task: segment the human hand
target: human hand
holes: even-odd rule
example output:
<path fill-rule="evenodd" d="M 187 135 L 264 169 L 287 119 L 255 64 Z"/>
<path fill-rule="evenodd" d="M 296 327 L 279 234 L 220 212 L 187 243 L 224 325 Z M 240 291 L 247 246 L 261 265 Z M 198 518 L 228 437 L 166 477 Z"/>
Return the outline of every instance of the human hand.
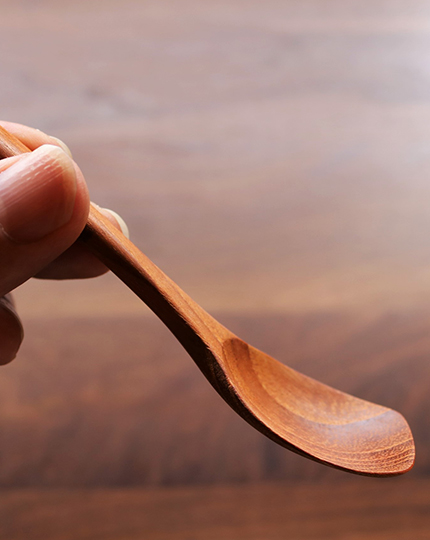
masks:
<path fill-rule="evenodd" d="M 8 363 L 15 357 L 23 337 L 22 326 L 13 305 L 9 292 L 31 277 L 51 279 L 63 279 L 93 277 L 104 273 L 107 269 L 84 246 L 75 242 L 85 225 L 89 210 L 89 194 L 83 175 L 72 159 L 70 152 L 64 143 L 37 130 L 18 124 L 0 121 L 0 125 L 20 139 L 33 152 L 0 160 L 0 364 Z M 118 228 L 127 229 L 120 217 L 108 210 L 101 210 Z"/>

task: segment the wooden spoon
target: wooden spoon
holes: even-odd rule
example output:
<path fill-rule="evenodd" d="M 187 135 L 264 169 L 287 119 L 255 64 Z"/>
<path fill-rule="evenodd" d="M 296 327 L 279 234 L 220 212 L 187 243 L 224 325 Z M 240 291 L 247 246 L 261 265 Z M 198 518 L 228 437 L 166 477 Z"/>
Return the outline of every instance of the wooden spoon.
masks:
<path fill-rule="evenodd" d="M 406 472 L 412 468 L 415 456 L 414 442 L 408 425 L 402 415 L 392 410 L 360 399 L 339 391 L 299 373 L 246 343 L 214 319 L 189 297 L 110 223 L 95 207 L 91 206 L 88 222 L 79 239 L 109 268 L 152 309 L 177 338 L 215 389 L 233 409 L 255 428 L 279 444 L 299 454 L 327 465 L 355 473 L 374 476 L 391 476 Z M 20 141 L 0 127 L 0 158 L 7 157 L 29 151 Z"/>

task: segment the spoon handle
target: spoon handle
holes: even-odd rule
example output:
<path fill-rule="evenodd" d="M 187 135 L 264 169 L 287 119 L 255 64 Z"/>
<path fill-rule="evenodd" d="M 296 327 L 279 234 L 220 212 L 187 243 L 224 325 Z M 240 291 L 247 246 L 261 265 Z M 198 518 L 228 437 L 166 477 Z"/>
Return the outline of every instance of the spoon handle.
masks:
<path fill-rule="evenodd" d="M 91 204 L 88 220 L 80 238 L 96 256 L 144 302 L 163 322 L 171 331 L 197 363 L 199 367 L 214 385 L 215 381 L 210 375 L 212 371 L 208 365 L 208 348 L 221 351 L 221 338 L 232 334 L 206 312 L 183 291 L 129 240 L 102 214 Z M 223 361 L 219 357 L 218 362 Z"/>

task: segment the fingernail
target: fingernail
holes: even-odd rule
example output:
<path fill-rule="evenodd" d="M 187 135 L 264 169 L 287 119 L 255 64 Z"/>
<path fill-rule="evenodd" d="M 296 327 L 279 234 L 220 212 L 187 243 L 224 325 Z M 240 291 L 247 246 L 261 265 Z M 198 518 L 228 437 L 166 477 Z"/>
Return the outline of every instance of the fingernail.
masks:
<path fill-rule="evenodd" d="M 123 218 L 117 213 L 115 211 L 105 208 L 101 210 L 110 213 L 115 219 L 120 227 L 122 234 L 128 238 L 129 238 L 129 230 L 127 225 Z"/>
<path fill-rule="evenodd" d="M 65 151 L 68 156 L 72 158 L 73 157 L 71 151 L 67 145 L 60 139 L 56 137 L 52 136 L 50 136 L 50 138 L 56 141 L 61 148 Z"/>
<path fill-rule="evenodd" d="M 7 296 L 0 298 L 0 325 L 1 329 L 2 345 L 0 349 L 0 365 L 5 365 L 12 361 L 16 356 L 23 338 L 23 329 L 15 310 L 13 304 Z"/>
<path fill-rule="evenodd" d="M 71 218 L 73 211 L 77 186 L 76 174 L 73 163 L 61 148 L 53 145 L 43 145 L 31 153 L 22 155 L 18 161 L 0 173 L 0 224 L 8 237 L 19 243 L 27 243 L 39 240 L 67 223 Z"/>
<path fill-rule="evenodd" d="M 127 225 L 123 218 L 119 214 L 114 211 L 107 208 L 103 208 L 96 204 L 97 203 L 92 202 L 92 204 L 114 224 L 116 224 L 120 227 L 122 234 L 128 238 L 130 238 L 129 234 L 129 230 Z"/>

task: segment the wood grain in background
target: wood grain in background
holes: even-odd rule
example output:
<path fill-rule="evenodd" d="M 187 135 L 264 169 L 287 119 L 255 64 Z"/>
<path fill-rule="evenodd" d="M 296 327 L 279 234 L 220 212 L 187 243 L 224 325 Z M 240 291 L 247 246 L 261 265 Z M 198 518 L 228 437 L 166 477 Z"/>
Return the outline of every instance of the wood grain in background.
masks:
<path fill-rule="evenodd" d="M 42 538 L 48 540 L 86 540 L 92 538 L 123 540 L 139 540 L 144 537 L 159 540 L 186 540 L 193 539 L 218 540 L 281 540 L 288 538 L 303 540 L 404 540 L 427 540 L 429 527 L 429 482 L 409 482 L 398 479 L 390 480 L 392 488 L 387 490 L 373 480 L 366 479 L 359 492 L 361 496 L 357 497 L 357 484 L 311 486 L 307 485 L 293 486 L 273 484 L 223 486 L 194 488 L 106 490 L 85 490 L 13 491 L 6 495 L 0 494 L 0 537 L 10 540 L 25 538 Z M 10 518 L 19 514 L 19 524 Z"/>
<path fill-rule="evenodd" d="M 2 5 L 0 28 L 1 117 L 36 126 L 67 141 L 87 178 L 94 201 L 119 211 L 128 221 L 134 242 L 204 307 L 247 341 L 306 373 L 359 396 L 399 409 L 409 420 L 417 440 L 417 465 L 409 477 L 378 483 L 318 466 L 276 447 L 236 417 L 216 395 L 168 332 L 113 276 L 85 282 L 29 282 L 15 293 L 26 328 L 26 339 L 18 360 L 0 371 L 0 537 L 9 540 L 176 538 L 275 539 L 411 540 L 429 538 L 429 434 L 430 212 L 430 97 L 430 1 L 392 2 L 257 0 L 195 1 L 76 0 L 72 3 L 24 0 Z"/>
<path fill-rule="evenodd" d="M 270 1 L 263 6 L 256 2 L 198 2 L 187 0 L 180 4 L 125 2 L 76 2 L 66 8 L 53 2 L 23 3 L 5 7 L 1 24 L 3 48 L 9 50 L 2 61 L 3 82 L 0 94 L 4 116 L 38 126 L 67 140 L 88 179 L 93 198 L 101 204 L 115 207 L 127 217 L 135 241 L 209 309 L 268 311 L 327 309 L 405 309 L 428 305 L 429 230 L 430 220 L 427 210 L 430 124 L 427 15 L 426 2 L 375 3 L 372 9 L 359 6 L 358 2 L 336 3 Z"/>
<path fill-rule="evenodd" d="M 1 487 L 101 487 L 118 487 L 270 481 L 346 481 L 348 476 L 291 454 L 260 435 L 233 412 L 212 389 L 182 348 L 156 318 L 121 318 L 115 319 L 65 319 L 49 324 L 44 320 L 27 324 L 27 335 L 20 359 L 3 369 L 0 381 L 0 442 L 2 451 L 0 482 Z M 416 439 L 418 455 L 415 470 L 407 476 L 427 476 L 430 465 L 427 449 L 430 443 L 427 428 L 429 417 L 427 403 L 429 372 L 430 339 L 428 332 L 430 317 L 385 317 L 371 321 L 340 315 L 236 317 L 222 314 L 219 318 L 231 328 L 281 360 L 325 382 L 366 399 L 378 402 L 401 411 L 409 420 Z"/>

